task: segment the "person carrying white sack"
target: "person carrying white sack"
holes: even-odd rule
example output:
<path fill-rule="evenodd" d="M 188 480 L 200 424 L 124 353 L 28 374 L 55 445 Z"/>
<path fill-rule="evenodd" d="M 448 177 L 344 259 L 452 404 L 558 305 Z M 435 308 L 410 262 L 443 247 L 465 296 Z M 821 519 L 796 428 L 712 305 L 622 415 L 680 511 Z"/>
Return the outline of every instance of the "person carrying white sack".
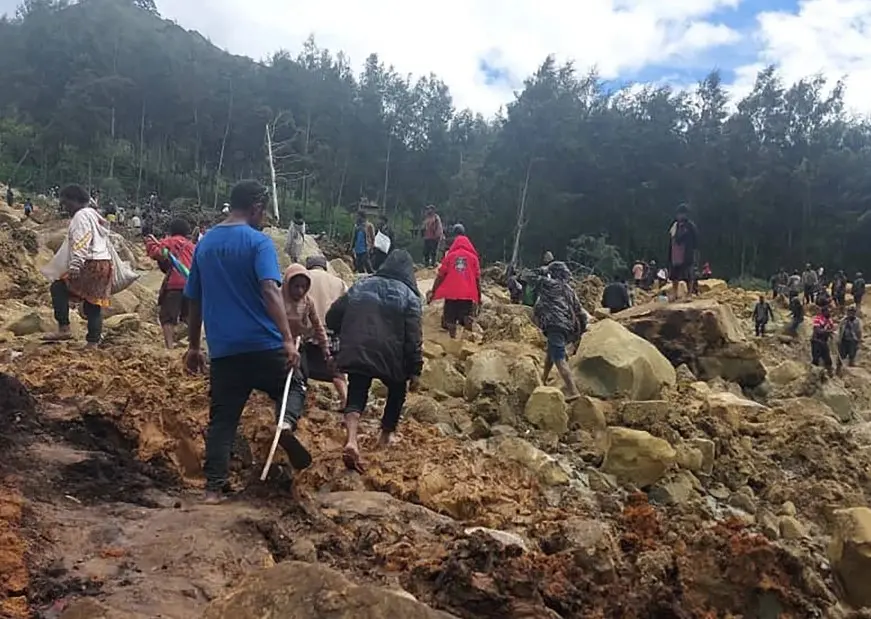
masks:
<path fill-rule="evenodd" d="M 102 331 L 102 310 L 110 306 L 110 297 L 116 284 L 117 257 L 111 244 L 106 222 L 91 204 L 91 198 L 85 189 L 77 185 L 70 185 L 61 190 L 59 196 L 62 209 L 69 213 L 71 217 L 65 242 L 52 261 L 42 272 L 53 281 L 50 290 L 55 319 L 58 324 L 58 332 L 45 336 L 46 341 L 71 340 L 70 319 L 70 303 L 82 302 L 82 312 L 87 322 L 86 340 L 89 346 L 95 346 L 100 342 Z"/>

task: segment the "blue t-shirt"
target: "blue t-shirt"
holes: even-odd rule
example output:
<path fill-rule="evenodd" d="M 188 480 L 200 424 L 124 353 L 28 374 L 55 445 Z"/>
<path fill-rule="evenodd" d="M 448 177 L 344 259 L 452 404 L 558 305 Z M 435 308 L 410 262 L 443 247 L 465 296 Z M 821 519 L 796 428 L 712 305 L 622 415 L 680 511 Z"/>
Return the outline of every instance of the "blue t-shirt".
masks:
<path fill-rule="evenodd" d="M 282 282 L 275 245 L 268 236 L 245 224 L 215 225 L 197 244 L 184 293 L 186 297 L 200 301 L 210 358 L 218 358 L 244 353 L 277 349 L 283 346 L 282 336 L 276 324 L 268 314 L 261 290 L 261 281 L 268 280 Z"/>
<path fill-rule="evenodd" d="M 355 254 L 363 254 L 368 251 L 365 228 L 357 227 L 355 229 L 355 233 L 354 250 Z"/>

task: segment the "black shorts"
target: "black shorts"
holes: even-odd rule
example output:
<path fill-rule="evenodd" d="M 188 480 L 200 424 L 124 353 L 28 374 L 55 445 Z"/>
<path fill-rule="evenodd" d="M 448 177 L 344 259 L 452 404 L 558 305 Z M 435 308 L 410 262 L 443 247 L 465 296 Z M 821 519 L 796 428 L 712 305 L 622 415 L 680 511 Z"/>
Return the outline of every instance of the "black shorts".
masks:
<path fill-rule="evenodd" d="M 669 271 L 669 279 L 673 282 L 685 282 L 690 283 L 693 279 L 693 265 L 681 265 L 679 266 L 673 266 Z"/>
<path fill-rule="evenodd" d="M 443 323 L 445 326 L 454 325 L 465 325 L 473 314 L 474 302 L 470 300 L 445 300 L 443 314 Z"/>
<path fill-rule="evenodd" d="M 174 325 L 186 321 L 188 310 L 188 301 L 184 296 L 182 290 L 166 290 L 162 296 L 159 308 L 159 320 L 161 325 Z"/>

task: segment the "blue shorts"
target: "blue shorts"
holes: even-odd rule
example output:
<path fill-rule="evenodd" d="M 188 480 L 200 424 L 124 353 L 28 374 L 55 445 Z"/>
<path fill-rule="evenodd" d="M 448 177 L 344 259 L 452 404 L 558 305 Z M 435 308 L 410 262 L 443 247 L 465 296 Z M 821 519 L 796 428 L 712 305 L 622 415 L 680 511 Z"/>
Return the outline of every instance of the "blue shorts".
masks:
<path fill-rule="evenodd" d="M 547 339 L 547 354 L 549 359 L 554 362 L 558 362 L 566 359 L 567 334 L 561 330 L 558 329 L 549 331 L 545 334 Z"/>

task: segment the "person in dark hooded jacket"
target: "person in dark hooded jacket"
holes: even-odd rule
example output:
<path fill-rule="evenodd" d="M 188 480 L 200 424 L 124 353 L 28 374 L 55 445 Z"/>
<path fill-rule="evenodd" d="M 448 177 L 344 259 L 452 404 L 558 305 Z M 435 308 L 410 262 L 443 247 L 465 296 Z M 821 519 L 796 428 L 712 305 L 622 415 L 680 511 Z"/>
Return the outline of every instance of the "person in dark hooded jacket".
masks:
<path fill-rule="evenodd" d="M 359 418 L 365 410 L 372 381 L 376 377 L 387 386 L 388 394 L 382 419 L 379 446 L 388 445 L 398 425 L 408 389 L 416 390 L 423 365 L 422 346 L 422 307 L 411 255 L 405 250 L 397 249 L 389 254 L 382 266 L 375 274 L 356 283 L 331 306 L 326 316 L 327 327 L 339 335 L 340 344 L 336 359 L 338 367 L 348 375 L 348 391 L 344 417 L 347 435 L 343 458 L 348 469 L 363 471 L 357 436 Z"/>
<path fill-rule="evenodd" d="M 557 261 L 548 265 L 548 276 L 540 281 L 539 296 L 534 308 L 534 321 L 547 338 L 547 350 L 542 381 L 545 385 L 554 364 L 564 381 L 569 401 L 576 399 L 580 396 L 567 360 L 567 346 L 576 344 L 586 329 L 586 316 L 575 292 L 571 286 L 571 273 L 565 263 Z"/>
<path fill-rule="evenodd" d="M 857 272 L 854 280 L 852 284 L 852 295 L 857 311 L 861 312 L 862 300 L 866 291 L 866 282 L 861 272 Z"/>
<path fill-rule="evenodd" d="M 627 285 L 624 279 L 620 279 L 610 283 L 604 289 L 601 303 L 603 307 L 608 308 L 613 315 L 628 308 L 631 306 L 631 299 Z"/>

